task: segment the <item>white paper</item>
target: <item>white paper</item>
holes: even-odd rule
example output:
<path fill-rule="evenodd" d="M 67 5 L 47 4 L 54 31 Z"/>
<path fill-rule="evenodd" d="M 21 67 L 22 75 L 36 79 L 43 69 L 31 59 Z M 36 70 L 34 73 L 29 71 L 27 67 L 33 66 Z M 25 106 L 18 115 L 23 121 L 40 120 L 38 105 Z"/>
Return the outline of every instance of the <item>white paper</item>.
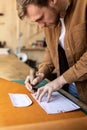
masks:
<path fill-rule="evenodd" d="M 80 107 L 71 101 L 67 98 L 63 96 L 63 95 L 58 92 L 53 92 L 51 96 L 51 99 L 49 103 L 46 102 L 46 100 L 47 96 L 45 95 L 42 100 L 42 102 L 40 102 L 37 100 L 36 100 L 43 109 L 49 114 L 54 114 L 63 112 L 67 112 L 79 109 Z M 35 100 L 35 96 L 33 93 L 32 95 L 34 98 Z"/>
<path fill-rule="evenodd" d="M 10 98 L 12 103 L 14 107 L 26 107 L 32 104 L 32 102 L 30 98 L 25 94 L 15 94 L 9 93 Z"/>

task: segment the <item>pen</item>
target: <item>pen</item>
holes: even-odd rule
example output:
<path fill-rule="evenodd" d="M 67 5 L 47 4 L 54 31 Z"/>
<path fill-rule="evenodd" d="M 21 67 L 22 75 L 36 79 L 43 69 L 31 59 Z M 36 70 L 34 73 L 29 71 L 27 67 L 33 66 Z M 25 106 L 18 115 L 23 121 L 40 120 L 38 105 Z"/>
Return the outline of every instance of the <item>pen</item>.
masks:
<path fill-rule="evenodd" d="M 34 85 L 30 84 L 32 85 L 32 89 L 36 92 L 38 88 L 37 89 L 36 85 Z"/>
<path fill-rule="evenodd" d="M 36 91 L 37 91 L 38 88 L 36 88 L 37 83 L 36 85 L 31 84 L 33 83 L 32 82 L 36 76 L 35 75 L 36 70 L 31 68 L 30 71 L 30 75 L 29 73 L 30 77 L 30 83 L 32 87 L 33 90 Z"/>

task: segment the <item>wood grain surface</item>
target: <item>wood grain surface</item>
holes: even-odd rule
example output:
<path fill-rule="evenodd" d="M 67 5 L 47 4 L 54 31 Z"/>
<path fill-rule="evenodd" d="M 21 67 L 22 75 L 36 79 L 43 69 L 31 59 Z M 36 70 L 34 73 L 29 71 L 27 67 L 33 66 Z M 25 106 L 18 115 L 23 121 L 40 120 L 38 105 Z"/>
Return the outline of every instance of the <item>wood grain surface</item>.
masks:
<path fill-rule="evenodd" d="M 0 78 L 3 78 L 9 80 L 24 80 L 25 79 L 28 74 L 29 76 L 29 70 L 30 70 L 29 66 L 24 63 L 18 59 L 15 55 L 0 55 Z"/>

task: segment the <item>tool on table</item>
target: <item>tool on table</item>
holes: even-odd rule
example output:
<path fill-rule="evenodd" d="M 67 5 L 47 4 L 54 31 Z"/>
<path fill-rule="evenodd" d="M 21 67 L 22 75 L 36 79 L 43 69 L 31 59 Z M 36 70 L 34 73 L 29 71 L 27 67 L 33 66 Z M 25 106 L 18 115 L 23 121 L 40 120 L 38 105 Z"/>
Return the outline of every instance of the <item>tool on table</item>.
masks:
<path fill-rule="evenodd" d="M 87 104 L 86 104 L 73 96 L 64 90 L 62 89 L 60 89 L 59 92 L 68 98 L 79 106 L 80 106 L 80 107 L 85 113 L 86 115 L 87 113 Z"/>
<path fill-rule="evenodd" d="M 33 85 L 32 82 L 36 76 L 35 77 L 36 72 L 37 71 L 33 68 L 30 69 L 30 75 L 29 73 L 30 77 L 30 84 L 31 84 L 34 91 L 37 91 L 38 88 L 36 88 L 36 85 Z"/>

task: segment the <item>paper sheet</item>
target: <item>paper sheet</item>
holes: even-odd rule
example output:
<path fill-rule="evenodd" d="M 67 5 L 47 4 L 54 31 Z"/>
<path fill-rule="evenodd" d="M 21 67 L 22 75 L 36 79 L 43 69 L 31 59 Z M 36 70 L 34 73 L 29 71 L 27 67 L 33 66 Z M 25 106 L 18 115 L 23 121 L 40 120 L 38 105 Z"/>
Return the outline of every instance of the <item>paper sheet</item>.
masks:
<path fill-rule="evenodd" d="M 79 109 L 80 107 L 71 101 L 67 98 L 63 96 L 63 95 L 58 92 L 53 92 L 51 98 L 50 102 L 48 104 L 46 101 L 47 95 L 44 96 L 41 103 L 40 101 L 39 103 L 39 101 L 35 99 L 35 95 L 33 93 L 32 95 L 34 98 L 45 111 L 49 114 L 54 114 L 63 112 L 67 112 Z"/>
<path fill-rule="evenodd" d="M 30 98 L 25 94 L 14 94 L 10 93 L 7 95 L 9 95 L 12 103 L 14 107 L 26 107 L 32 104 L 32 102 Z"/>

